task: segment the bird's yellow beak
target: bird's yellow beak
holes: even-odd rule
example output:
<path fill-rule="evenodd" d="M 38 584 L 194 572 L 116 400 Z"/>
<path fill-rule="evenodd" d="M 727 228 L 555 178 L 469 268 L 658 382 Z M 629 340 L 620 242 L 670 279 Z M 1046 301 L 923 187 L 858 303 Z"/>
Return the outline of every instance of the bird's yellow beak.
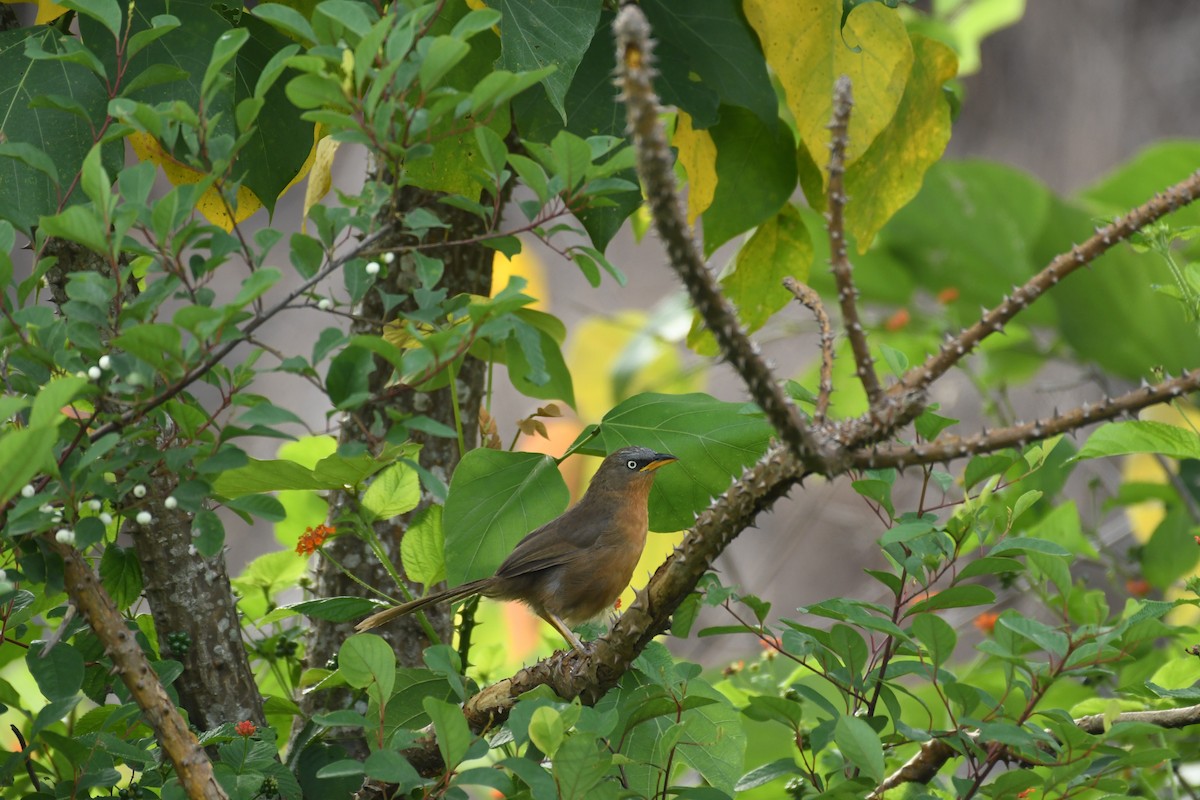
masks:
<path fill-rule="evenodd" d="M 641 468 L 639 471 L 644 472 L 649 472 L 657 469 L 667 464 L 679 460 L 675 456 L 663 453 L 655 453 L 654 459 Z"/>

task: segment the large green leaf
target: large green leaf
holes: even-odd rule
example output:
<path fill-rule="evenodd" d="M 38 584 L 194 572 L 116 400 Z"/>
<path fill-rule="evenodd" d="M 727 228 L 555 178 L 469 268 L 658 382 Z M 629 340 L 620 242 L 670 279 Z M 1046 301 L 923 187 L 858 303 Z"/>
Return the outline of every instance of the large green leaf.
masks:
<path fill-rule="evenodd" d="M 1107 216 L 1117 215 L 1145 202 L 1156 193 L 1192 174 L 1200 162 L 1200 142 L 1192 140 L 1156 143 L 1150 146 L 1081 193 L 1080 197 L 1097 213 Z M 1200 205 L 1192 204 L 1184 206 L 1165 218 L 1173 225 L 1200 225 Z"/>
<path fill-rule="evenodd" d="M 764 124 L 773 124 L 778 115 L 778 102 L 767 72 L 766 61 L 756 36 L 749 26 L 737 0 L 690 0 L 686 2 L 671 0 L 646 0 L 640 4 L 657 38 L 671 60 L 688 59 L 689 72 L 697 75 L 704 86 L 716 93 L 723 105 L 737 106 L 749 110 Z M 678 79 L 669 81 L 678 91 Z"/>
<path fill-rule="evenodd" d="M 1034 250 L 1048 219 L 1050 194 L 1041 184 L 1009 167 L 982 162 L 942 162 L 929 169 L 924 184 L 915 199 L 899 211 L 880 233 L 879 240 L 928 292 L 935 293 L 950 287 L 958 291 L 956 307 L 973 316 L 980 305 L 994 307 L 1015 285 L 1023 283 L 1043 265 Z M 1055 315 L 1050 303 L 1035 303 L 1022 317 L 1028 322 L 1052 323 Z"/>
<path fill-rule="evenodd" d="M 728 488 L 733 478 L 764 453 L 773 430 L 754 406 L 720 401 L 706 394 L 669 395 L 646 393 L 635 396 L 613 408 L 602 420 L 600 430 L 605 453 L 630 445 L 643 446 L 678 456 L 679 462 L 658 470 L 650 501 L 650 529 L 658 531 L 674 531 L 690 527 L 697 513 L 707 506 L 712 498 Z"/>
<path fill-rule="evenodd" d="M 1126 245 L 1118 245 L 1093 263 L 1091 270 L 1082 270 L 1055 286 L 1049 298 L 1058 313 L 1062 335 L 1080 359 L 1094 362 L 1104 369 L 1135 381 L 1146 376 L 1150 368 L 1160 365 L 1172 374 L 1200 363 L 1200 344 L 1194 324 L 1187 320 L 1181 303 L 1155 290 L 1155 284 L 1173 284 L 1168 267 L 1155 253 L 1136 253 Z M 1057 199 L 1052 204 L 1043 237 L 1038 243 L 1039 260 L 1044 262 L 1093 234 L 1096 221 L 1091 214 Z"/>
<path fill-rule="evenodd" d="M 491 575 L 524 535 L 560 514 L 569 502 L 569 491 L 552 458 L 536 454 L 477 449 L 467 453 L 459 463 L 452 478 L 443 516 L 446 576 L 449 583 L 455 585 Z"/>
<path fill-rule="evenodd" d="M 8 76 L 0 87 L 0 216 L 28 233 L 41 215 L 54 213 L 62 201 L 75 202 L 83 198 L 81 192 L 73 192 L 69 199 L 60 197 L 60 192 L 69 186 L 94 143 L 93 131 L 104 116 L 108 97 L 97 75 L 78 63 L 26 58 L 26 48 L 31 45 L 51 53 L 63 51 L 62 35 L 52 29 L 42 27 L 0 32 L 0 75 Z M 120 168 L 122 155 L 119 145 L 103 149 L 103 164 L 111 176 Z M 30 107 L 36 99 L 40 105 Z"/>
<path fill-rule="evenodd" d="M 501 55 L 497 67 L 515 72 L 533 71 L 549 65 L 555 66 L 557 70 L 545 79 L 544 84 L 551 103 L 565 120 L 566 113 L 564 101 L 576 70 L 593 38 L 600 12 L 600 4 L 594 0 L 491 0 L 490 4 L 502 12 L 501 33 Z"/>
<path fill-rule="evenodd" d="M 1094 431 L 1076 457 L 1084 459 L 1143 453 L 1159 454 L 1174 458 L 1200 459 L 1200 435 L 1190 429 L 1153 421 L 1126 421 L 1106 424 Z"/>
<path fill-rule="evenodd" d="M 736 235 L 765 222 L 781 209 L 795 190 L 797 178 L 793 138 L 787 128 L 775 120 L 767 123 L 742 107 L 721 106 L 721 121 L 709 131 L 717 150 L 716 163 L 717 182 L 712 203 L 703 215 L 703 241 L 705 254 L 709 255 Z"/>

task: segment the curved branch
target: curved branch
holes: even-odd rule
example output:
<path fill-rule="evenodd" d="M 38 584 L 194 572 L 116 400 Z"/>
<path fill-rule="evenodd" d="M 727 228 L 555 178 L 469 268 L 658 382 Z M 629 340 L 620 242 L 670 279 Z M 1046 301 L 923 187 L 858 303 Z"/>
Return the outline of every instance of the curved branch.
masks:
<path fill-rule="evenodd" d="M 651 81 L 655 74 L 649 24 L 637 5 L 624 5 L 613 24 L 617 47 L 618 82 L 627 111 L 628 131 L 634 142 L 638 169 L 657 230 L 666 247 L 670 263 L 686 287 L 693 303 L 730 364 L 735 368 L 777 432 L 799 458 L 815 466 L 826 462 L 833 451 L 820 444 L 760 356 L 758 346 L 750 340 L 691 239 L 676 190 L 671 153 L 659 116 L 661 109 Z"/>
<path fill-rule="evenodd" d="M 783 286 L 790 291 L 800 303 L 811 310 L 818 324 L 822 359 L 819 376 L 818 393 L 812 423 L 819 425 L 824 422 L 833 390 L 832 375 L 834 356 L 834 337 L 829 317 L 817 292 L 790 276 L 783 279 Z"/>

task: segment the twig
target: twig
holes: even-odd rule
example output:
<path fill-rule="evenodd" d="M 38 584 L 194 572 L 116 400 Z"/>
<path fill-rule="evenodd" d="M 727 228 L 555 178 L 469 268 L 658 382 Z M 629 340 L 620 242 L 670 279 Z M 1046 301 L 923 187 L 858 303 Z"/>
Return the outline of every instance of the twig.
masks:
<path fill-rule="evenodd" d="M 777 432 L 797 457 L 815 467 L 826 463 L 829 456 L 780 387 L 759 354 L 759 348 L 747 336 L 727 299 L 723 296 L 689 234 L 676 189 L 671 153 L 659 118 L 660 106 L 653 88 L 653 44 L 647 19 L 636 5 L 624 5 L 613 24 L 617 45 L 618 82 L 626 108 L 629 133 L 634 142 L 638 169 L 657 230 L 665 245 L 670 263 L 689 292 L 690 298 L 718 343 L 723 354 L 741 376 L 751 394 Z"/>
<path fill-rule="evenodd" d="M 888 389 L 891 395 L 901 395 L 926 388 L 974 349 L 985 338 L 1001 330 L 1018 313 L 1071 273 L 1088 264 L 1144 226 L 1194 201 L 1200 194 L 1200 169 L 1110 224 L 1097 228 L 1095 234 L 1084 242 L 1057 256 L 1041 271 L 1020 287 L 1016 287 L 999 305 L 984 314 L 980 320 L 948 341 L 922 365 L 909 371 L 903 379 Z"/>
<path fill-rule="evenodd" d="M 833 97 L 833 114 L 829 129 L 831 133 L 827 202 L 828 208 L 828 233 L 830 242 L 831 270 L 835 280 L 842 317 L 856 365 L 856 373 L 862 383 L 871 407 L 875 408 L 883 395 L 857 308 L 859 292 L 853 280 L 844 233 L 844 210 L 847 199 L 844 189 L 845 155 L 848 144 L 848 125 L 853 104 L 850 79 L 843 74 L 836 80 Z"/>
<path fill-rule="evenodd" d="M 934 738 L 924 743 L 918 752 L 897 770 L 882 781 L 867 798 L 867 800 L 882 800 L 885 792 L 907 783 L 928 783 L 949 760 L 960 754 L 942 738 Z M 1112 726 L 1123 723 L 1138 723 L 1149 724 L 1168 729 L 1177 729 L 1200 723 L 1200 704 L 1187 707 L 1153 711 L 1124 712 L 1112 717 L 1093 715 L 1075 719 L 1074 724 L 1084 732 L 1091 735 L 1105 734 Z M 1027 759 L 1004 748 L 1005 757 L 1024 763 Z M 981 740 L 978 733 L 962 732 L 961 734 L 977 742 Z"/>
<path fill-rule="evenodd" d="M 34 766 L 32 759 L 27 751 L 28 745 L 19 728 L 14 724 L 9 725 L 19 745 L 22 754 L 25 767 L 35 791 L 40 793 L 43 789 Z"/>
<path fill-rule="evenodd" d="M 1020 446 L 1123 415 L 1176 398 L 1186 393 L 1200 390 L 1200 368 L 1176 378 L 1153 385 L 1146 384 L 1139 388 L 1113 398 L 1106 398 L 1095 404 L 1086 403 L 1075 409 L 1049 418 L 1002 428 L 967 437 L 949 435 L 940 437 L 933 442 L 907 446 L 887 445 L 856 453 L 850 459 L 854 466 L 874 469 L 940 463 L 953 459 L 1015 446 Z"/>
<path fill-rule="evenodd" d="M 832 394 L 832 374 L 834 355 L 834 337 L 829 317 L 818 294 L 811 288 L 789 276 L 783 280 L 783 284 L 796 298 L 800 303 L 812 311 L 817 321 L 820 333 L 821 365 L 819 376 L 818 394 L 812 419 L 815 426 L 824 422 Z"/>

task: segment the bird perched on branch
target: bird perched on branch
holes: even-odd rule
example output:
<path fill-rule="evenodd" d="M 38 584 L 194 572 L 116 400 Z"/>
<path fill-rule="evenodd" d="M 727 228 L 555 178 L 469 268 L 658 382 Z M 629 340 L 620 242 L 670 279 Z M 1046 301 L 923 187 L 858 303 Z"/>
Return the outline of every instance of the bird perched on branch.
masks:
<path fill-rule="evenodd" d="M 569 626 L 593 619 L 611 607 L 629 582 L 643 550 L 648 526 L 648 497 L 656 469 L 678 459 L 674 456 L 640 447 L 626 447 L 607 456 L 592 479 L 583 498 L 566 512 L 525 536 L 491 577 L 469 582 L 376 613 L 359 622 L 356 628 L 362 632 L 431 605 L 455 601 L 474 595 L 523 602 L 555 628 L 578 652 L 584 652 L 582 644 Z"/>

